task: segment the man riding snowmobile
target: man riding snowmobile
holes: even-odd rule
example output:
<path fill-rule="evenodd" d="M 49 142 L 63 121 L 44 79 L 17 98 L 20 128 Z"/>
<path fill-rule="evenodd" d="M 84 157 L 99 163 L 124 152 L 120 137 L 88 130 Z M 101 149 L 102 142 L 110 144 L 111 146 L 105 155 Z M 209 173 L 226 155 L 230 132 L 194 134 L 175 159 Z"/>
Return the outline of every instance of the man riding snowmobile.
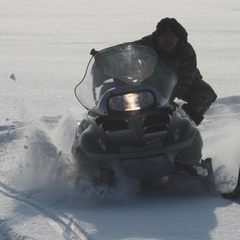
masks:
<path fill-rule="evenodd" d="M 199 70 L 197 67 L 197 61 L 195 51 L 187 39 L 188 33 L 176 19 L 172 18 L 164 18 L 157 24 L 156 29 L 151 35 L 146 36 L 139 40 L 130 43 L 147 46 L 154 50 L 165 66 L 174 72 L 177 76 L 177 84 L 174 92 L 172 96 L 172 101 L 176 98 L 180 99 L 186 102 L 183 106 L 183 108 L 195 123 L 199 125 L 204 118 L 203 115 L 208 110 L 212 103 L 216 100 L 217 96 L 211 86 L 203 80 Z"/>

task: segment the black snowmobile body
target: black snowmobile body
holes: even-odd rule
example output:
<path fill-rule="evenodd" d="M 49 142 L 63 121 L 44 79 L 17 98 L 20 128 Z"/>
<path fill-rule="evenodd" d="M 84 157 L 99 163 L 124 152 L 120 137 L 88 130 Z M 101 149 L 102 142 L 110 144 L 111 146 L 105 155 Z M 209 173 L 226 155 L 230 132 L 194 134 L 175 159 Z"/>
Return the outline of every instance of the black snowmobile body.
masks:
<path fill-rule="evenodd" d="M 86 170 L 96 182 L 113 182 L 116 170 L 122 170 L 126 175 L 143 182 L 154 181 L 166 176 L 185 174 L 200 177 L 209 178 L 212 173 L 211 159 L 201 160 L 203 143 L 200 132 L 195 124 L 179 106 L 170 99 L 176 83 L 176 76 L 160 62 L 155 52 L 148 47 L 126 44 L 102 50 L 91 58 L 84 78 L 75 89 L 75 93 L 79 101 L 87 110 L 84 118 L 78 123 L 72 150 L 82 169 Z M 204 169 L 199 175 L 196 168 Z"/>

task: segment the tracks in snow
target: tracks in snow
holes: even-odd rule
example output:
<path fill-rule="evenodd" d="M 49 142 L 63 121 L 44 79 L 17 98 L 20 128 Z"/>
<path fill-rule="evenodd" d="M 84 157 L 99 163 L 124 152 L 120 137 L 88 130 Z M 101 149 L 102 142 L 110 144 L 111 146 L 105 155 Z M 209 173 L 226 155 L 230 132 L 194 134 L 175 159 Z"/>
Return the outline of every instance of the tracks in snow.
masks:
<path fill-rule="evenodd" d="M 12 188 L 0 181 L 0 192 L 6 196 L 16 201 L 20 202 L 24 204 L 28 207 L 32 208 L 39 212 L 49 223 L 54 230 L 61 234 L 67 240 L 88 240 L 87 234 L 84 230 L 73 218 L 69 217 L 65 214 L 62 214 L 54 210 L 52 204 L 52 207 L 47 205 L 34 197 L 34 193 L 28 193 L 16 190 Z M 0 219 L 0 240 L 22 240 L 33 239 L 26 236 L 21 236 L 14 232 L 4 219 Z"/>

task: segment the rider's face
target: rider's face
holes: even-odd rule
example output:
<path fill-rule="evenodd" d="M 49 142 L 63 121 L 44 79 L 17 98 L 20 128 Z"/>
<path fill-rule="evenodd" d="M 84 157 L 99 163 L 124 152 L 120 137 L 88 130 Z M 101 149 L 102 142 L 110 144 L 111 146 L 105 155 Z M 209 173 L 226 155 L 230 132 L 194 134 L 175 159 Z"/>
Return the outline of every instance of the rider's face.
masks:
<path fill-rule="evenodd" d="M 172 34 L 163 34 L 158 37 L 158 41 L 160 45 L 164 50 L 169 51 L 173 50 L 176 47 L 178 40 L 177 36 L 176 36 Z"/>

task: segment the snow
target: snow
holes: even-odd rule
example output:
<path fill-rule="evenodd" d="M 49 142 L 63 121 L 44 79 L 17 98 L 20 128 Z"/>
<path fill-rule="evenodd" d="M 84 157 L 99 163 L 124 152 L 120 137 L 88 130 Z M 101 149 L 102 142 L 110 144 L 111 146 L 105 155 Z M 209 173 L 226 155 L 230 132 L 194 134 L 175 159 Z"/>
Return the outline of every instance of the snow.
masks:
<path fill-rule="evenodd" d="M 0 239 L 75 239 L 154 240 L 191 239 L 212 240 L 239 239 L 240 232 L 239 228 L 240 214 L 239 201 L 232 201 L 221 198 L 218 193 L 198 192 L 193 189 L 183 189 L 177 185 L 174 190 L 154 188 L 139 192 L 134 182 L 123 180 L 119 187 L 112 192 L 101 193 L 102 189 L 91 189 L 73 196 L 74 163 L 70 156 L 70 150 L 76 121 L 84 112 L 73 93 L 73 89 L 83 76 L 91 48 L 100 49 L 120 43 L 138 39 L 152 32 L 160 19 L 166 17 L 175 17 L 189 32 L 189 40 L 196 50 L 198 58 L 198 65 L 205 80 L 210 83 L 218 95 L 218 99 L 208 111 L 200 128 L 204 143 L 203 157 L 213 157 L 214 170 L 218 173 L 217 186 L 229 189 L 235 184 L 238 171 L 240 151 L 239 146 L 240 84 L 238 80 L 240 73 L 239 46 L 240 38 L 240 2 L 235 0 L 224 1 L 206 0 L 199 1 L 187 0 L 178 1 L 158 0 L 124 0 L 120 1 L 100 0 L 56 0 L 46 1 L 14 0 L 2 1 L 0 11 L 0 55 L 0 80 L 1 84 L 0 121 Z M 27 194 L 27 189 L 46 184 L 52 192 L 50 196 L 42 192 Z M 62 176 L 57 185 L 54 179 L 58 175 Z M 87 183 L 82 184 L 87 187 Z"/>

